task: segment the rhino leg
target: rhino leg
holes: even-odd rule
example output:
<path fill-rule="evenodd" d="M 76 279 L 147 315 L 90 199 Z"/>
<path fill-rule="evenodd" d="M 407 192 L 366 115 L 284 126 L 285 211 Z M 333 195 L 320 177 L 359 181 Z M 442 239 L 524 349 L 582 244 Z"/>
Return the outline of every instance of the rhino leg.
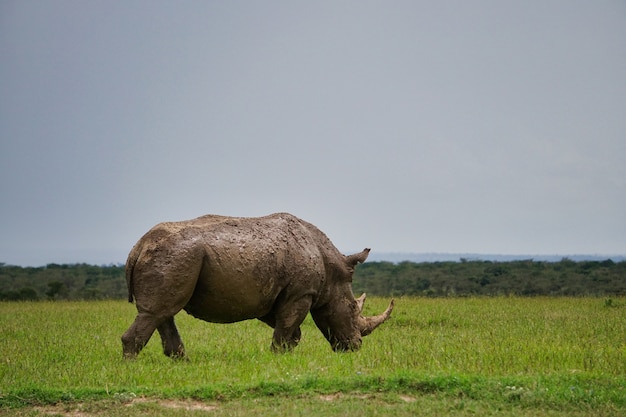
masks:
<path fill-rule="evenodd" d="M 274 316 L 270 315 L 258 319 L 265 323 L 274 329 L 276 328 L 276 320 Z M 301 331 L 299 326 L 294 332 L 292 338 L 296 341 L 296 345 L 300 341 L 301 337 Z M 271 347 L 272 351 L 277 352 L 283 352 L 290 349 L 281 348 L 279 344 L 279 348 L 276 348 L 273 341 Z"/>
<path fill-rule="evenodd" d="M 191 262 L 189 257 L 179 253 L 181 262 L 185 261 L 192 264 L 185 269 L 178 263 L 173 262 L 164 266 L 158 263 L 154 265 L 150 264 L 144 265 L 142 270 L 134 275 L 133 291 L 138 314 L 134 322 L 122 337 L 123 353 L 125 358 L 132 358 L 136 357 L 149 340 L 156 329 L 162 338 L 163 351 L 166 355 L 172 357 L 184 357 L 184 348 L 173 318 L 189 302 L 197 282 L 202 262 Z"/>
<path fill-rule="evenodd" d="M 130 359 L 135 358 L 147 343 L 157 327 L 158 323 L 154 316 L 147 313 L 139 313 L 133 323 L 126 332 L 122 335 L 123 353 L 124 357 Z"/>
<path fill-rule="evenodd" d="M 165 355 L 174 358 L 185 358 L 185 353 L 184 346 L 174 321 L 174 317 L 169 317 L 157 327 L 159 333 L 162 341 L 163 351 Z"/>
<path fill-rule="evenodd" d="M 148 342 L 156 329 L 160 334 L 165 355 L 176 358 L 181 358 L 185 356 L 184 346 L 174 322 L 174 317 L 160 318 L 148 313 L 143 312 L 138 314 L 135 320 L 128 330 L 122 335 L 123 353 L 124 357 L 130 359 L 134 359 Z"/>
<path fill-rule="evenodd" d="M 280 304 L 274 316 L 270 318 L 266 317 L 263 321 L 271 325 L 274 324 L 274 333 L 271 347 L 272 351 L 280 353 L 290 351 L 299 343 L 301 336 L 300 326 L 306 317 L 312 304 L 312 296 L 306 296 L 295 301 L 288 301 Z"/>

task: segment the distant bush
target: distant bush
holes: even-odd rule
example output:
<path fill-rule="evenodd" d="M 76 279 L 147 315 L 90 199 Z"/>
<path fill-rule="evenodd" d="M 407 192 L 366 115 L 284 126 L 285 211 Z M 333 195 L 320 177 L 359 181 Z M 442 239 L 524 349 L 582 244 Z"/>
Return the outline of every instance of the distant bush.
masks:
<path fill-rule="evenodd" d="M 355 293 L 366 292 L 376 295 L 407 295 L 436 297 L 449 296 L 483 295 L 488 296 L 509 295 L 532 296 L 544 295 L 555 296 L 593 296 L 626 295 L 626 262 L 615 263 L 611 260 L 598 262 L 594 261 L 574 262 L 568 259 L 553 263 L 528 260 L 507 262 L 471 261 L 465 259 L 460 262 L 441 262 L 423 263 L 403 262 L 396 264 L 388 262 L 368 262 L 358 267 L 355 273 L 353 287 Z"/>
<path fill-rule="evenodd" d="M 99 299 L 122 299 L 127 297 L 127 292 L 123 265 L 96 266 L 85 264 L 53 264 L 42 267 L 23 267 L 0 264 L 0 301 L 40 300 L 76 300 Z"/>
<path fill-rule="evenodd" d="M 371 295 L 390 296 L 416 296 L 439 297 L 479 295 L 484 296 L 517 295 L 522 296 L 622 296 L 626 295 L 626 262 L 602 261 L 588 261 L 576 262 L 565 258 L 558 262 L 542 262 L 530 260 L 504 262 L 476 261 L 464 259 L 459 262 L 427 262 L 423 263 L 407 262 L 394 263 L 388 262 L 367 262 L 356 269 L 353 282 L 354 293 L 366 292 Z M 126 299 L 127 291 L 123 265 L 96 266 L 85 264 L 51 264 L 40 268 L 23 267 L 0 264 L 0 301 L 41 300 L 81 300 Z"/>

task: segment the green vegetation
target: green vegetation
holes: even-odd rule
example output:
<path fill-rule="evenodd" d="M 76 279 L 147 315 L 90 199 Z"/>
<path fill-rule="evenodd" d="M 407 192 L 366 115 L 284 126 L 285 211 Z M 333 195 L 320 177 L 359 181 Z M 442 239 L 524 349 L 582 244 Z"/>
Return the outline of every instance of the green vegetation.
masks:
<path fill-rule="evenodd" d="M 0 300 L 9 301 L 32 300 L 86 300 L 127 299 L 127 288 L 125 280 L 124 265 L 97 266 L 84 264 L 49 264 L 44 267 L 23 267 L 8 265 L 0 263 Z"/>
<path fill-rule="evenodd" d="M 190 361 L 175 361 L 163 356 L 157 334 L 135 361 L 122 361 L 120 336 L 134 319 L 135 307 L 123 301 L 61 302 L 0 302 L 0 415 L 147 415 L 200 415 L 208 410 L 214 415 L 347 415 L 410 415 L 609 416 L 626 414 L 626 342 L 624 331 L 625 297 L 600 298 L 540 297 L 526 298 L 512 297 L 421 298 L 403 297 L 397 300 L 392 319 L 365 339 L 362 350 L 351 354 L 334 354 L 309 317 L 302 326 L 303 341 L 292 353 L 277 356 L 270 351 L 271 328 L 255 320 L 228 325 L 207 324 L 182 313 L 176 317 Z M 369 297 L 365 314 L 384 310 L 387 299 Z"/>
<path fill-rule="evenodd" d="M 482 295 L 487 296 L 517 295 L 522 296 L 599 296 L 626 295 L 626 262 L 615 263 L 611 260 L 574 262 L 568 259 L 563 259 L 559 262 L 538 262 L 530 260 L 505 262 L 475 261 L 420 263 L 404 262 L 397 264 L 386 262 L 367 262 L 357 268 L 353 285 L 355 293 L 366 292 L 376 295 L 387 295 L 452 296 Z"/>
<path fill-rule="evenodd" d="M 626 262 L 615 262 L 611 260 L 575 262 L 564 258 L 560 262 L 514 261 L 509 262 L 469 261 L 462 259 L 461 262 L 445 262 L 423 263 L 403 262 L 396 264 L 388 262 L 367 262 L 356 269 L 353 286 L 355 293 L 366 292 L 371 295 L 392 296 L 410 295 L 431 297 L 480 295 L 561 296 L 626 296 Z M 0 301 L 39 300 L 88 300 L 123 299 L 127 297 L 123 265 L 97 266 L 83 264 L 66 265 L 50 264 L 44 267 L 28 268 L 0 264 Z"/>

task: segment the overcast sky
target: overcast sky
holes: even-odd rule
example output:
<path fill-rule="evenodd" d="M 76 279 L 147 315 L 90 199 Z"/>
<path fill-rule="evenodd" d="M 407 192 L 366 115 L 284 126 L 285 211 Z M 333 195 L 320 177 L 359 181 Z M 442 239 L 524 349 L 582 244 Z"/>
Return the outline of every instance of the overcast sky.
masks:
<path fill-rule="evenodd" d="M 279 211 L 288 211 L 319 226 L 344 253 L 372 247 L 375 252 L 444 252 L 522 254 L 626 254 L 626 3 L 620 0 L 606 1 L 283 1 L 0 1 L 0 263 L 37 266 L 52 262 L 123 263 L 129 250 L 145 231 L 160 221 L 189 219 L 208 213 L 253 217 Z"/>

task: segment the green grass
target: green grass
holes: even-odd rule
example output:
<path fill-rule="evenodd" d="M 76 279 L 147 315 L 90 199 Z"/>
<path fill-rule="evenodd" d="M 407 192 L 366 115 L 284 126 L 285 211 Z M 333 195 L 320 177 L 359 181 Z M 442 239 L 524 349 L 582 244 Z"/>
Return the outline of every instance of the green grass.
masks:
<path fill-rule="evenodd" d="M 342 415 L 351 412 L 367 415 L 474 415 L 626 415 L 626 300 L 617 298 L 608 303 L 600 298 L 503 298 L 397 299 L 392 319 L 365 339 L 361 352 L 335 354 L 309 317 L 302 326 L 302 342 L 292 353 L 277 355 L 270 352 L 271 329 L 257 320 L 227 325 L 208 324 L 181 313 L 176 318 L 190 360 L 175 361 L 163 356 L 157 333 L 135 361 L 122 361 L 120 336 L 134 319 L 135 307 L 123 301 L 0 303 L 0 414 L 43 415 L 50 412 L 68 415 L 78 410 L 109 415 L 141 415 L 147 412 L 171 415 L 192 415 L 205 412 L 208 406 L 215 415 L 246 415 L 253 411 L 265 415 Z M 366 314 L 378 313 L 386 307 L 387 299 L 373 298 L 366 303 Z"/>

